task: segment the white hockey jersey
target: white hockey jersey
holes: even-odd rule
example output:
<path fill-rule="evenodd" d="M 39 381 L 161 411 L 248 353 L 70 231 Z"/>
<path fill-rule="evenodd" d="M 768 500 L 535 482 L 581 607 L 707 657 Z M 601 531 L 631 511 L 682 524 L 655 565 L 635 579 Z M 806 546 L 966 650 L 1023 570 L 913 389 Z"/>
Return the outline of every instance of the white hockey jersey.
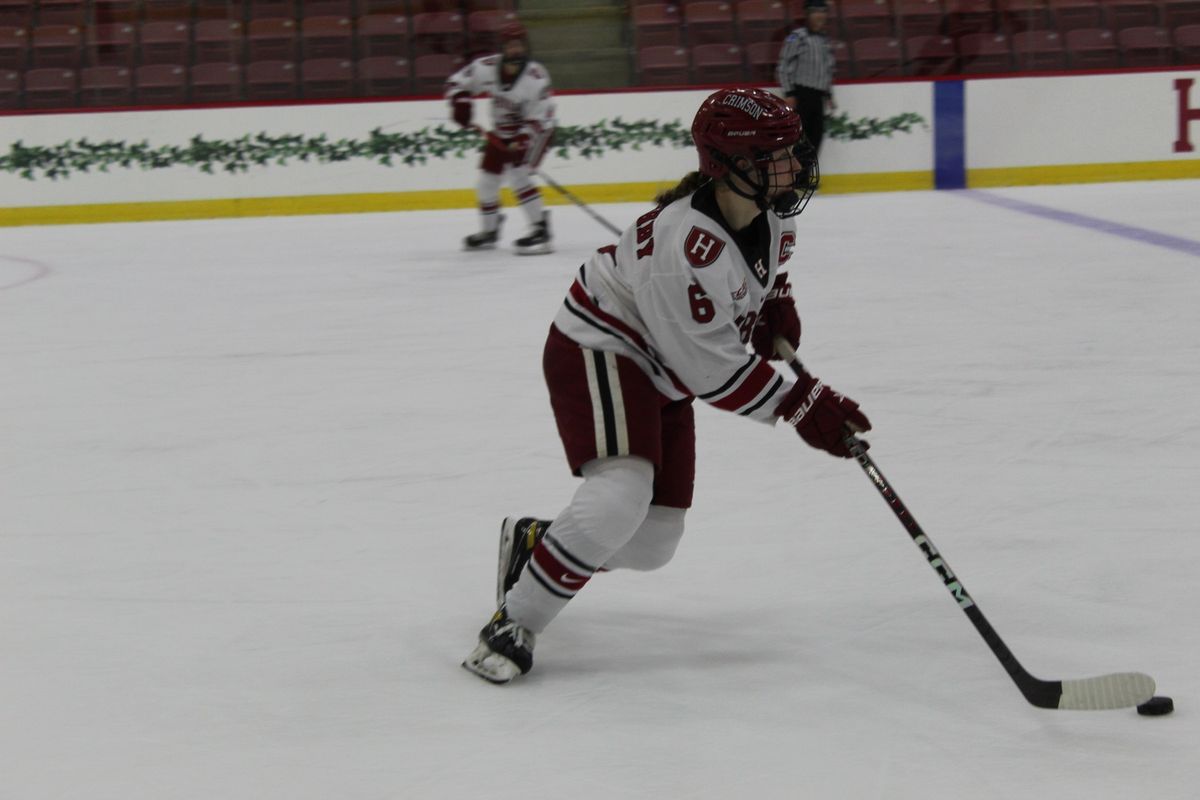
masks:
<path fill-rule="evenodd" d="M 617 245 L 601 248 L 580 270 L 553 324 L 583 347 L 628 355 L 649 375 L 660 392 L 673 400 L 694 396 L 718 408 L 773 424 L 775 408 L 794 384 L 762 358 L 748 351 L 747 344 L 764 300 L 780 266 L 790 258 L 795 242 L 795 222 L 764 212 L 747 228 L 734 234 L 724 227 L 711 182 L 695 193 L 647 213 L 623 233 Z"/>
<path fill-rule="evenodd" d="M 472 61 L 447 79 L 445 96 L 449 98 L 462 91 L 475 95 L 486 94 L 492 98 L 491 110 L 493 130 L 506 139 L 524 133 L 532 137 L 552 130 L 555 124 L 555 109 L 549 74 L 539 62 L 528 60 L 512 84 L 504 83 L 501 74 L 501 59 L 499 55 L 490 55 Z"/>

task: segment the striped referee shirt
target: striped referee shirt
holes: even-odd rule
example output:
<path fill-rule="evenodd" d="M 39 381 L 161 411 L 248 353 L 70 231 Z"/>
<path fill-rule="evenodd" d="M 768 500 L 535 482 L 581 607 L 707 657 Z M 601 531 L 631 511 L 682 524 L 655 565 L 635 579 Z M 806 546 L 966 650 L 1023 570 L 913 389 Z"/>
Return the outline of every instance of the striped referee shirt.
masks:
<path fill-rule="evenodd" d="M 787 92 L 798 86 L 814 89 L 830 94 L 833 80 L 835 60 L 829 40 L 825 35 L 811 32 L 804 26 L 792 32 L 784 41 L 777 69 L 777 78 L 782 89 Z"/>

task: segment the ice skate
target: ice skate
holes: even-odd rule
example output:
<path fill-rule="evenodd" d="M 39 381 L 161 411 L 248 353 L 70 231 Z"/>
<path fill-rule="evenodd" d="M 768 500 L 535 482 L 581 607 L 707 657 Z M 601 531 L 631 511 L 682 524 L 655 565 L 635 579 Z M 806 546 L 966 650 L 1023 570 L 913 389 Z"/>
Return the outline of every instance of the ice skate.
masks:
<path fill-rule="evenodd" d="M 504 216 L 500 215 L 496 228 L 490 231 L 482 231 L 468 235 L 463 240 L 463 249 L 466 251 L 474 251 L 494 249 L 497 245 L 499 240 L 500 230 L 504 221 Z"/>
<path fill-rule="evenodd" d="M 535 642 L 535 635 L 508 618 L 506 609 L 502 606 L 494 615 L 489 623 L 481 630 L 478 645 L 461 664 L 465 669 L 492 683 L 504 684 L 529 671 L 532 665 L 532 652 Z"/>
<path fill-rule="evenodd" d="M 503 520 L 501 529 L 496 590 L 498 608 L 504 605 L 507 592 L 515 585 L 525 565 L 529 560 L 534 549 L 546 534 L 551 522 L 532 518 L 522 518 L 508 517 Z"/>
<path fill-rule="evenodd" d="M 534 223 L 529 233 L 514 242 L 516 254 L 526 255 L 547 254 L 553 252 L 549 223 L 549 211 L 543 213 L 543 217 L 541 221 Z"/>

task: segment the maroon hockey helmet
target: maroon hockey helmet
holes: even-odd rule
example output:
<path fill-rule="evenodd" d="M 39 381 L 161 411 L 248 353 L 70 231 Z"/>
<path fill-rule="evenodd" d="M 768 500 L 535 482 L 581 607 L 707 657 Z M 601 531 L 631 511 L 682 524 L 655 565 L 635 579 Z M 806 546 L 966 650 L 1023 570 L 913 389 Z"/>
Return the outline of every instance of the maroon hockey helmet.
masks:
<path fill-rule="evenodd" d="M 815 189 L 819 178 L 815 151 L 804 135 L 799 115 L 778 96 L 757 88 L 738 88 L 717 90 L 702 103 L 695 116 L 692 127 L 692 136 L 699 154 L 699 172 L 717 180 L 736 175 L 752 187 L 749 194 L 733 183 L 728 183 L 735 191 L 782 216 L 793 216 L 800 213 Z M 768 202 L 770 166 L 774 154 L 783 149 L 789 149 L 802 166 L 795 174 L 792 191 Z M 754 174 L 738 165 L 738 159 L 744 159 L 754 165 Z"/>
<path fill-rule="evenodd" d="M 519 21 L 513 20 L 503 24 L 498 30 L 499 38 L 501 44 L 514 39 L 521 40 L 528 45 L 528 34 L 526 28 Z"/>

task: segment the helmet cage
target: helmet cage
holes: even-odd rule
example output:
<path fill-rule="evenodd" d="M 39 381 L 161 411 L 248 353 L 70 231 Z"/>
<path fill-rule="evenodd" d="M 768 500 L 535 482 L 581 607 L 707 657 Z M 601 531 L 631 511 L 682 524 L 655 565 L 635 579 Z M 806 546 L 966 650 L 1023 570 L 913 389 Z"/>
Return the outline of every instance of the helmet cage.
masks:
<path fill-rule="evenodd" d="M 761 210 L 770 210 L 782 219 L 797 216 L 803 211 L 819 184 L 819 167 L 814 148 L 802 134 L 800 141 L 789 147 L 789 153 L 799 164 L 799 169 L 792 173 L 792 181 L 788 190 L 769 200 L 768 195 L 779 187 L 772 185 L 772 165 L 775 160 L 775 153 L 755 150 L 751 157 L 738 154 L 730 155 L 713 148 L 709 148 L 709 155 L 724 168 L 722 177 L 731 190 L 743 197 L 753 201 Z M 737 164 L 742 159 L 752 162 L 754 176 Z M 748 190 L 730 177 L 735 175 Z"/>

